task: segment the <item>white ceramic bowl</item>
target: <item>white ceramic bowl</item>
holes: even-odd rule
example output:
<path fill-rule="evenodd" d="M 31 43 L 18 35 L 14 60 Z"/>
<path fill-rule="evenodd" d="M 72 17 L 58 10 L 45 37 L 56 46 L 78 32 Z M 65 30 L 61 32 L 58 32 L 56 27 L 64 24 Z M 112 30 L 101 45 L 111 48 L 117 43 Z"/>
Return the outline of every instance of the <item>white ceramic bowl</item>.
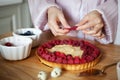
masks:
<path fill-rule="evenodd" d="M 39 43 L 41 32 L 42 34 L 42 31 L 38 29 L 34 28 L 21 28 L 23 29 L 19 29 L 14 32 L 13 31 L 13 36 L 20 36 L 30 38 L 34 41 L 33 42 L 32 47 L 34 47 L 38 46 L 40 42 Z M 28 31 L 30 31 L 30 32 L 34 34 L 32 35 L 22 35 L 20 34 L 24 34 Z"/>
<path fill-rule="evenodd" d="M 2 57 L 8 60 L 21 60 L 27 58 L 30 54 L 31 49 L 32 45 L 32 39 L 28 38 L 19 37 L 11 36 L 12 37 L 7 37 L 0 40 L 0 52 Z M 7 46 L 4 44 L 8 43 L 8 42 L 13 44 L 13 46 Z"/>

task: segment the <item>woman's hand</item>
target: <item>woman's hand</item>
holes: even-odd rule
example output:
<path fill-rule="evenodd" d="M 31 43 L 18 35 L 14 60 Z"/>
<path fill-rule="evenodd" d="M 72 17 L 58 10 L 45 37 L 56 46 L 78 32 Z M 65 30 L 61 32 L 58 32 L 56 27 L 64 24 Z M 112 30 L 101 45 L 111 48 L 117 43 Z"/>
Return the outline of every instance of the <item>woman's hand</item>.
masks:
<path fill-rule="evenodd" d="M 52 32 L 55 36 L 60 35 L 64 35 L 68 32 L 70 32 L 66 29 L 63 28 L 69 28 L 69 26 L 64 16 L 63 12 L 59 9 L 55 7 L 50 7 L 48 10 L 48 25 Z M 62 27 L 60 27 L 61 24 Z"/>
<path fill-rule="evenodd" d="M 83 32 L 83 33 L 96 37 L 101 39 L 101 38 L 105 37 L 104 32 L 103 34 L 103 29 L 104 25 L 105 25 L 101 15 L 98 11 L 94 10 L 96 11 L 93 11 L 87 14 L 76 26 L 78 26 L 77 30 L 82 30 Z"/>

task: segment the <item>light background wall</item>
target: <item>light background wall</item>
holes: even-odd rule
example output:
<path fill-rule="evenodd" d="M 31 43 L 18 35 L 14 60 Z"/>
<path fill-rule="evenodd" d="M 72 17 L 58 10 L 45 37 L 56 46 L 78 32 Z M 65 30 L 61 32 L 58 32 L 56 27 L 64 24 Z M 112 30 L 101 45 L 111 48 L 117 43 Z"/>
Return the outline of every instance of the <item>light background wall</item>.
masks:
<path fill-rule="evenodd" d="M 115 40 L 115 44 L 116 44 L 120 45 L 120 0 L 118 0 L 118 26 L 116 38 Z"/>

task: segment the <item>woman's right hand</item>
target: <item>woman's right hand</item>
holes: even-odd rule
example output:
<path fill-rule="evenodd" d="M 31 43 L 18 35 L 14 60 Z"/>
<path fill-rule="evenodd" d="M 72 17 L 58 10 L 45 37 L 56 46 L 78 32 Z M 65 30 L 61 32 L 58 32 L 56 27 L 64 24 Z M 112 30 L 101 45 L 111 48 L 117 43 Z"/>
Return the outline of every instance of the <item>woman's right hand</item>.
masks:
<path fill-rule="evenodd" d="M 50 7 L 48 10 L 48 25 L 52 32 L 55 36 L 62 35 L 64 35 L 70 31 L 68 30 L 63 28 L 69 28 L 69 26 L 64 16 L 63 12 L 59 9 L 55 7 Z M 63 27 L 60 27 L 61 26 Z"/>

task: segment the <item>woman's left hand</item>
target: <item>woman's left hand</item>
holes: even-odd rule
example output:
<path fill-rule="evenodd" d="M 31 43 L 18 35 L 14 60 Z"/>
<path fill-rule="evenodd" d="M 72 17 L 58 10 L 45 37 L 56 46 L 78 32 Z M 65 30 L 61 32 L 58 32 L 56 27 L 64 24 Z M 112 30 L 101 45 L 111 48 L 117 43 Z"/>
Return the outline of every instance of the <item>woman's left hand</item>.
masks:
<path fill-rule="evenodd" d="M 104 33 L 103 32 L 103 28 L 105 24 L 104 23 L 102 16 L 98 11 L 95 10 L 91 12 L 86 15 L 76 26 L 78 26 L 77 30 L 82 30 L 83 33 L 86 34 L 96 37 L 101 39 L 101 38 L 105 37 Z"/>

